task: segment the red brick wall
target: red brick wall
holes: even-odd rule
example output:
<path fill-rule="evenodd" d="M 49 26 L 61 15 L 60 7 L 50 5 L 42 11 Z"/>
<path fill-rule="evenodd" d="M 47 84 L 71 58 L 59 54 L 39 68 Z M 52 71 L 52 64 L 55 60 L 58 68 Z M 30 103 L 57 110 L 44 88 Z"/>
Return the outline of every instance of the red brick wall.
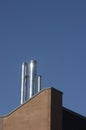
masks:
<path fill-rule="evenodd" d="M 54 90 L 56 89 L 51 89 L 51 130 L 62 130 L 62 93 L 58 91 Z"/>
<path fill-rule="evenodd" d="M 0 129 L 1 130 L 63 130 L 61 129 L 62 121 L 62 110 L 61 112 L 62 108 L 61 93 L 53 89 L 46 89 L 44 90 L 35 96 L 26 103 L 7 116 L 5 117 L 3 117 L 3 129 Z"/>
<path fill-rule="evenodd" d="M 3 120 L 3 118 L 0 118 L 0 130 L 2 130 Z"/>

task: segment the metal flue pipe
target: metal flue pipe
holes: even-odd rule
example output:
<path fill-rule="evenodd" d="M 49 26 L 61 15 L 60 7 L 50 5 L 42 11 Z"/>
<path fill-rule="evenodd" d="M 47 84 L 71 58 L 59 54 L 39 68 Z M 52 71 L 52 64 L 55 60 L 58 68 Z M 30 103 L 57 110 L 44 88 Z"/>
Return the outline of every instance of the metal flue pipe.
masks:
<path fill-rule="evenodd" d="M 38 92 L 40 92 L 41 88 L 41 75 L 39 75 L 38 78 Z"/>
<path fill-rule="evenodd" d="M 21 104 L 23 104 L 27 99 L 27 85 L 28 71 L 28 64 L 26 63 L 22 63 L 22 69 L 21 82 Z"/>
<path fill-rule="evenodd" d="M 41 75 L 37 76 L 37 61 L 35 60 L 31 60 L 31 62 L 29 63 L 23 62 L 22 64 L 22 68 L 21 83 L 21 104 L 23 104 L 25 102 L 35 94 L 37 93 L 35 92 L 40 92 L 41 88 L 41 76 L 39 76 Z M 38 76 L 38 80 L 37 82 L 37 78 Z"/>
<path fill-rule="evenodd" d="M 29 67 L 29 98 L 31 98 L 36 92 L 36 85 L 37 71 L 37 61 L 35 60 L 31 60 Z"/>

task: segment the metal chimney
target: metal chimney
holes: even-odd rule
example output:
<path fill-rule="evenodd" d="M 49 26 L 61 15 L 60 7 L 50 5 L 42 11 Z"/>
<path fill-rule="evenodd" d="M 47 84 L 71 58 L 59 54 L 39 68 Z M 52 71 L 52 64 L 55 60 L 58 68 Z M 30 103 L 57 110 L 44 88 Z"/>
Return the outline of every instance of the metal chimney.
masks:
<path fill-rule="evenodd" d="M 40 92 L 41 88 L 41 75 L 39 75 L 38 78 L 38 92 Z"/>
<path fill-rule="evenodd" d="M 21 83 L 21 104 L 22 104 L 26 101 L 27 97 L 27 85 L 28 71 L 28 64 L 26 63 L 22 63 L 22 70 Z"/>
<path fill-rule="evenodd" d="M 41 77 L 42 76 L 37 76 L 37 61 L 35 60 L 31 60 L 31 62 L 29 63 L 25 63 L 27 62 L 22 63 L 22 69 L 21 84 L 21 104 L 22 104 L 27 100 L 29 99 L 27 98 L 31 98 L 35 93 L 36 95 L 36 92 L 40 92 L 41 88 Z M 38 81 L 37 81 L 37 77 L 38 77 Z M 37 83 L 38 82 L 38 85 Z"/>
<path fill-rule="evenodd" d="M 29 97 L 31 98 L 36 92 L 36 85 L 37 71 L 37 61 L 35 60 L 31 60 L 29 67 L 29 86 L 30 84 L 29 88 L 30 86 L 29 93 Z"/>

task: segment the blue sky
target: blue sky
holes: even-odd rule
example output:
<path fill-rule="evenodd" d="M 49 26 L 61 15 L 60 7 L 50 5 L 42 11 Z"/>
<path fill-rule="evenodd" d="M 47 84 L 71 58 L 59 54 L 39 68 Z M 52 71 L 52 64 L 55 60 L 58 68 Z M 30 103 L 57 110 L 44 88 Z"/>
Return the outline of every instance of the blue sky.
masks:
<path fill-rule="evenodd" d="M 19 106 L 20 102 L 20 93 L 21 71 L 21 65 L 24 61 L 28 62 L 32 59 L 36 59 L 38 62 L 38 74 L 42 74 L 42 88 L 44 88 L 52 86 L 59 90 L 63 92 L 63 106 L 64 106 L 74 111 L 86 116 L 86 105 L 85 101 L 86 97 L 86 1 L 74 0 L 70 1 L 66 0 L 65 1 L 53 0 L 54 1 L 48 0 L 34 0 L 30 1 L 26 0 L 17 0 L 13 1 L 9 0 L 0 1 L 0 115 L 7 114 L 15 108 Z"/>

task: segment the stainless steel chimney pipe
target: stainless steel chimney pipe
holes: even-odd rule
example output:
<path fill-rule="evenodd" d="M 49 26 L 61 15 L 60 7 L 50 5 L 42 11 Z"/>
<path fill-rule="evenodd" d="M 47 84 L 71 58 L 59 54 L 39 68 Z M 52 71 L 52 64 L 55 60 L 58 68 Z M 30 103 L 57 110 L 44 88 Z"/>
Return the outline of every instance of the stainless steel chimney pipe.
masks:
<path fill-rule="evenodd" d="M 27 85 L 28 71 L 28 64 L 24 62 L 22 64 L 22 69 L 21 82 L 21 104 L 23 104 L 27 99 Z"/>
<path fill-rule="evenodd" d="M 31 62 L 29 63 L 23 62 L 22 64 L 22 68 L 21 83 L 21 101 L 20 101 L 22 105 L 26 100 L 27 100 L 33 96 L 35 94 L 37 93 L 35 92 L 40 92 L 41 88 L 41 77 L 42 76 L 37 76 L 37 61 L 35 60 L 31 60 Z M 38 77 L 38 81 L 37 82 L 37 77 Z"/>
<path fill-rule="evenodd" d="M 37 70 L 37 61 L 35 60 L 31 60 L 29 67 L 29 98 L 31 98 L 36 92 L 36 84 Z"/>
<path fill-rule="evenodd" d="M 41 75 L 39 75 L 38 78 L 38 92 L 42 91 L 41 90 Z"/>

